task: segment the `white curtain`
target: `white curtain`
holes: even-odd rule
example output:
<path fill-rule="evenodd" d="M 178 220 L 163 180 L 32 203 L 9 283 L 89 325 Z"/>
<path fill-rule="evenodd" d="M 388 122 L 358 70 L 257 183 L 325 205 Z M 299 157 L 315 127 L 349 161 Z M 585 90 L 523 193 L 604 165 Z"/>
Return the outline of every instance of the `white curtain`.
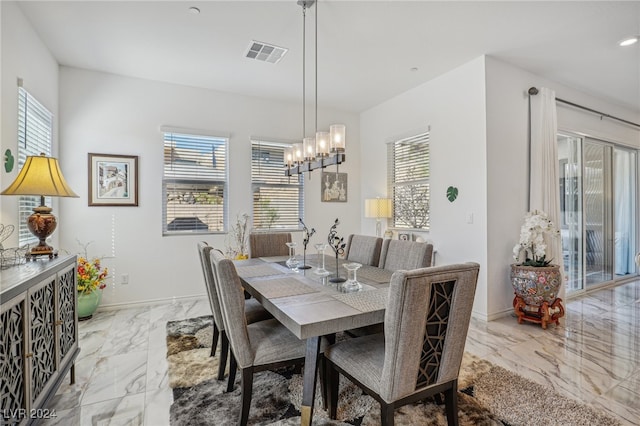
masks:
<path fill-rule="evenodd" d="M 560 222 L 559 165 L 557 147 L 557 120 L 555 92 L 547 88 L 541 88 L 537 96 L 531 96 L 531 137 L 530 160 L 530 189 L 529 210 L 543 210 L 559 229 Z M 561 239 L 559 235 L 556 239 L 546 237 L 547 249 L 546 259 L 552 259 L 553 264 L 559 265 L 563 280 L 557 297 L 564 298 L 565 293 L 563 255 Z"/>

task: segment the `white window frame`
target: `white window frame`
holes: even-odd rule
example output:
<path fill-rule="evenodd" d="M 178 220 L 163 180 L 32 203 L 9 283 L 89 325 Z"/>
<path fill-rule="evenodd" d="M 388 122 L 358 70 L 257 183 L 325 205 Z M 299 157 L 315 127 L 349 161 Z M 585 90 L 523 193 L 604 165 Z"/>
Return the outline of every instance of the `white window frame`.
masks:
<path fill-rule="evenodd" d="M 163 137 L 162 223 L 162 236 L 205 234 L 220 234 L 228 231 L 228 175 L 229 171 L 228 152 L 229 139 L 228 135 L 191 130 L 162 127 Z M 178 217 L 188 217 L 193 220 L 180 227 L 180 222 L 175 220 Z M 208 154 L 198 154 L 197 150 L 202 150 Z M 174 203 L 170 205 L 169 197 L 173 198 Z M 176 157 L 182 153 L 182 158 Z"/>
<path fill-rule="evenodd" d="M 28 156 L 35 156 L 43 154 L 51 157 L 52 150 L 53 128 L 53 114 L 22 86 L 18 86 L 18 127 L 17 136 L 18 146 L 17 153 L 18 159 L 17 170 L 21 170 Z M 40 196 L 19 196 L 18 203 L 18 243 L 20 247 L 39 242 L 38 238 L 32 234 L 27 225 L 27 219 L 33 212 L 33 208 L 40 206 Z M 45 205 L 51 206 L 52 197 L 45 197 Z"/>
<path fill-rule="evenodd" d="M 299 230 L 299 218 L 304 219 L 304 175 L 297 175 L 289 177 L 285 176 L 285 164 L 284 159 L 285 151 L 293 146 L 292 142 L 277 141 L 264 138 L 251 137 L 251 167 L 253 222 L 253 229 L 259 231 L 292 231 Z M 257 205 L 260 201 L 259 196 L 261 189 L 274 191 L 285 190 L 291 188 L 298 188 L 297 212 L 290 211 L 284 218 L 280 217 L 271 223 L 268 217 L 262 217 L 258 210 Z M 259 155 L 263 152 L 267 153 L 271 159 L 267 160 L 270 167 L 262 177 L 259 168 L 264 164 L 265 159 Z M 284 224 L 278 224 L 278 219 L 283 219 Z M 269 178 L 268 183 L 260 178 Z M 266 227 L 264 223 L 269 223 Z"/>
<path fill-rule="evenodd" d="M 390 227 L 396 229 L 403 229 L 425 231 L 430 230 L 430 132 L 427 130 L 408 137 L 399 138 L 388 143 L 387 148 L 388 168 L 388 192 L 393 204 L 393 216 L 390 221 Z M 418 151 L 407 152 L 407 148 Z M 415 171 L 418 166 L 421 170 Z"/>

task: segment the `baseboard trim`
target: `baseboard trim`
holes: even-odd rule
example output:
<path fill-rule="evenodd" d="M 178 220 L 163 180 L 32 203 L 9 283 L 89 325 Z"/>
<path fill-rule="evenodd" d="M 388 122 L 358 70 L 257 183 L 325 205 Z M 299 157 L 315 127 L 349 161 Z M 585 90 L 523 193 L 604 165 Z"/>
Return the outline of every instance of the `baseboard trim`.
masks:
<path fill-rule="evenodd" d="M 96 311 L 107 311 L 124 309 L 131 308 L 137 308 L 147 306 L 155 306 L 193 300 L 193 301 L 200 300 L 207 297 L 204 293 L 199 295 L 183 296 L 146 300 L 144 301 L 101 304 Z"/>

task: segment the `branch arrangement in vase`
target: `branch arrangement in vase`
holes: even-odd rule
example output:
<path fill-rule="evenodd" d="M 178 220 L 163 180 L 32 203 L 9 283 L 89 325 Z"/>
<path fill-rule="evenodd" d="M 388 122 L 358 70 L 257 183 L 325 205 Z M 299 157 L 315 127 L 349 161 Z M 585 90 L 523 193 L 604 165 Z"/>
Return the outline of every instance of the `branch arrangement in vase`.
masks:
<path fill-rule="evenodd" d="M 328 236 L 327 241 L 329 245 L 335 253 L 336 265 L 336 276 L 328 281 L 335 283 L 347 281 L 339 276 L 338 259 L 339 254 L 343 256 L 346 245 L 344 238 L 339 236 L 337 232 L 337 227 L 340 223 L 338 218 L 336 218 L 333 225 L 331 227 Z"/>
<path fill-rule="evenodd" d="M 301 218 L 299 218 L 299 221 L 303 228 L 303 265 L 298 269 L 310 269 L 310 266 L 306 265 L 306 254 L 307 246 L 311 237 L 313 236 L 316 231 L 315 228 L 311 228 L 311 230 L 309 230 Z"/>

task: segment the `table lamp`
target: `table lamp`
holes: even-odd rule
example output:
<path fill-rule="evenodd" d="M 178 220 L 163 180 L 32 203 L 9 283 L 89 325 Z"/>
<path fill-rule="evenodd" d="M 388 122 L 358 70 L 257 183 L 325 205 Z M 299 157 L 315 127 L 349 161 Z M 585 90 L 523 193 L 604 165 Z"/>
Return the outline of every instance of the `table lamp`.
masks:
<path fill-rule="evenodd" d="M 382 226 L 381 221 L 382 218 L 392 218 L 392 200 L 384 198 L 377 198 L 375 199 L 365 199 L 365 217 L 370 218 L 376 218 L 376 236 L 381 237 L 381 230 Z"/>
<path fill-rule="evenodd" d="M 39 239 L 39 244 L 31 249 L 26 257 L 47 255 L 51 258 L 57 255 L 57 251 L 52 247 L 46 244 L 46 238 L 52 234 L 57 226 L 57 218 L 51 213 L 52 208 L 44 205 L 44 196 L 79 197 L 70 188 L 63 176 L 56 158 L 46 156 L 42 154 L 38 156 L 28 156 L 23 167 L 12 184 L 0 193 L 2 195 L 36 195 L 41 197 L 40 206 L 33 208 L 34 213 L 27 218 L 27 225 L 31 233 Z"/>

